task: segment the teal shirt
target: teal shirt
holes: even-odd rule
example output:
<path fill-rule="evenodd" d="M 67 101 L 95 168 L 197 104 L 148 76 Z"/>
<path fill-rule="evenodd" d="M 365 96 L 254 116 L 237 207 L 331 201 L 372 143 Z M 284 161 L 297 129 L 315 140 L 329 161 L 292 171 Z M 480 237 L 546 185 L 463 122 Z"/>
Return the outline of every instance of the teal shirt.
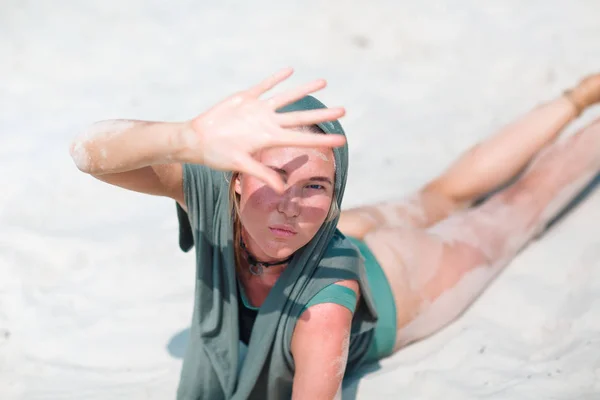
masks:
<path fill-rule="evenodd" d="M 301 313 L 303 313 L 307 309 L 317 304 L 330 303 L 338 304 L 348 309 L 352 313 L 354 313 L 356 305 L 357 296 L 354 290 L 344 286 L 333 284 L 324 288 L 311 299 L 309 301 L 304 307 Z M 252 306 L 249 301 L 242 286 L 239 285 L 242 302 L 246 308 L 258 311 L 259 307 Z"/>
<path fill-rule="evenodd" d="M 277 400 L 291 397 L 294 370 L 294 362 L 291 352 L 291 339 L 297 320 L 310 300 L 324 288 L 342 280 L 356 280 L 359 284 L 361 296 L 353 317 L 347 371 L 352 371 L 363 363 L 367 356 L 377 318 L 373 300 L 366 278 L 363 259 L 355 246 L 336 229 L 337 219 L 325 223 L 311 241 L 297 252 L 271 290 L 259 310 L 243 365 L 239 364 L 239 343 L 237 293 L 233 247 L 233 237 L 228 190 L 230 174 L 212 170 L 204 166 L 185 164 L 183 168 L 184 195 L 188 213 L 178 209 L 180 220 L 180 246 L 187 251 L 193 246 L 196 254 L 195 291 L 189 341 L 183 362 L 177 394 L 178 399 L 205 399 L 209 400 L 232 399 L 256 399 Z M 344 146 L 333 150 L 336 163 L 335 191 L 340 209 L 346 180 L 348 149 Z M 290 111 L 322 107 L 314 98 L 308 97 L 293 105 Z M 318 124 L 326 132 L 343 132 L 338 123 Z"/>

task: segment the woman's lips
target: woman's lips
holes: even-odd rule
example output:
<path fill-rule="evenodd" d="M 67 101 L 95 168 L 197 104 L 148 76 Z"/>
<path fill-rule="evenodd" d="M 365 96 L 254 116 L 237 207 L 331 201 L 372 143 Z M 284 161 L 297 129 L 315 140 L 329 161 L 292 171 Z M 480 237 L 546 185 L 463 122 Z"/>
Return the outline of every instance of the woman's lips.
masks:
<path fill-rule="evenodd" d="M 278 237 L 290 237 L 296 235 L 297 233 L 291 228 L 283 226 L 272 226 L 268 228 L 270 229 L 270 230 L 273 234 L 274 235 Z"/>

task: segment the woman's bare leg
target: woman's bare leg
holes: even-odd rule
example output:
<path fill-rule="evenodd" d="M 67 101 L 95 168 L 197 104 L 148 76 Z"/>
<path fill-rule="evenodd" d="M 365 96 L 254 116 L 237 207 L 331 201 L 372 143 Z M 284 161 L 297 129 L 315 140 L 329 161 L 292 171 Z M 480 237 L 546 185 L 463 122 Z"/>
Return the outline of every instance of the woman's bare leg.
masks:
<path fill-rule="evenodd" d="M 472 147 L 437 178 L 423 187 L 416 193 L 399 201 L 386 202 L 354 208 L 342 212 L 338 226 L 343 233 L 360 238 L 371 230 L 382 226 L 395 227 L 417 227 L 424 228 L 439 221 L 458 209 L 467 206 L 473 201 L 507 182 L 523 169 L 535 154 L 547 144 L 555 140 L 562 130 L 577 115 L 573 104 L 563 96 L 553 101 L 538 107 L 504 128 L 488 139 Z"/>
<path fill-rule="evenodd" d="M 366 235 L 365 240 L 381 264 L 392 287 L 397 307 L 398 338 L 397 349 L 411 342 L 424 338 L 449 323 L 462 313 L 514 256 L 532 240 L 595 176 L 600 170 L 600 119 L 562 143 L 556 143 L 544 149 L 516 183 L 493 196 L 481 205 L 455 214 L 426 230 L 391 228 L 377 229 Z"/>
<path fill-rule="evenodd" d="M 508 182 L 524 169 L 537 152 L 557 138 L 565 126 L 590 105 L 600 101 L 600 73 L 587 78 L 567 94 L 545 104 L 539 106 L 505 127 L 488 139 L 476 145 L 466 152 L 437 178 L 420 189 L 417 193 L 399 201 L 387 202 L 350 209 L 342 212 L 338 226 L 343 233 L 362 239 L 370 230 L 384 226 L 393 227 L 414 227 L 425 228 L 445 218 L 455 211 L 470 205 L 478 199 Z"/>

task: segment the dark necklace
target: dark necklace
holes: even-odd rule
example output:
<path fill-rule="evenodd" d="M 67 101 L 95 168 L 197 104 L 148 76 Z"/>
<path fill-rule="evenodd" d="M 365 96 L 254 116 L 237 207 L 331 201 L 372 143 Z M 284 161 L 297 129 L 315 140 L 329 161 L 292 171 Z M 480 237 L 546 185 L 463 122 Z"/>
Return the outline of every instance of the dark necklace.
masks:
<path fill-rule="evenodd" d="M 293 255 L 291 255 L 285 259 L 277 262 L 264 262 L 258 261 L 255 257 L 251 255 L 247 249 L 243 240 L 240 234 L 240 246 L 244 254 L 245 258 L 249 264 L 249 270 L 252 275 L 259 276 L 263 274 L 263 269 L 273 266 L 285 264 L 289 262 L 292 259 Z"/>

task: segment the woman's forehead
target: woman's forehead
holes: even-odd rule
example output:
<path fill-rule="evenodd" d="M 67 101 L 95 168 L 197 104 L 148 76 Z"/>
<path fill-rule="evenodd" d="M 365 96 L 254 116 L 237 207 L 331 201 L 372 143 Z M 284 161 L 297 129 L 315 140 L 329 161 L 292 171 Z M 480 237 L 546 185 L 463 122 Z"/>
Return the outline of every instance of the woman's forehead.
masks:
<path fill-rule="evenodd" d="M 274 148 L 262 150 L 259 156 L 259 161 L 268 166 L 284 170 L 290 174 L 294 171 L 307 170 L 317 170 L 328 175 L 333 176 L 334 172 L 334 158 L 333 151 L 329 148 L 309 148 L 287 147 Z"/>

